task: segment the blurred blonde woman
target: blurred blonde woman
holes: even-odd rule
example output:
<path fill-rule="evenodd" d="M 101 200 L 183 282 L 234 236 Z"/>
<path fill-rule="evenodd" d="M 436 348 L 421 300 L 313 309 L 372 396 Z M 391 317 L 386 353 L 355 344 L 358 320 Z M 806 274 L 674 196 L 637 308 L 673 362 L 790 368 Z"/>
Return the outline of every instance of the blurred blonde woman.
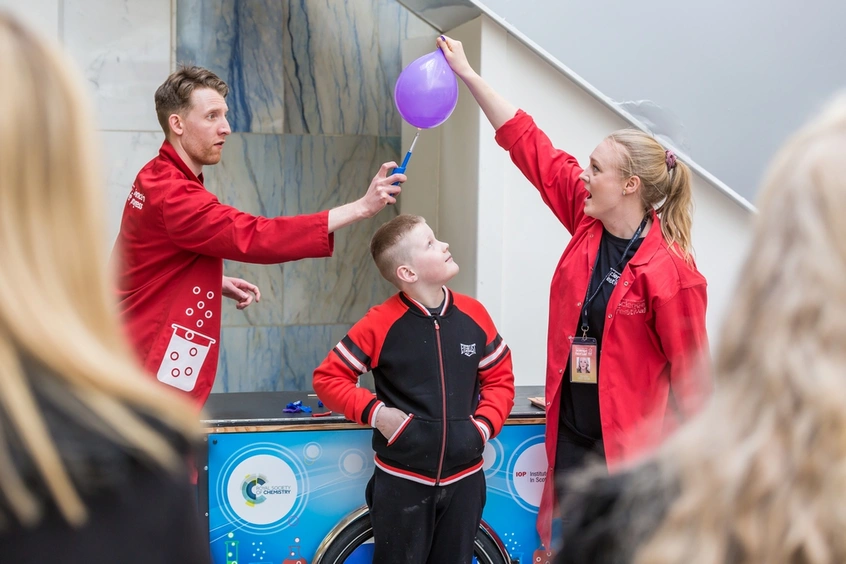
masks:
<path fill-rule="evenodd" d="M 778 153 L 766 177 L 759 204 L 760 213 L 748 257 L 723 330 L 716 366 L 717 392 L 709 406 L 663 447 L 653 459 L 617 478 L 585 477 L 580 485 L 584 495 L 570 499 L 566 506 L 578 514 L 577 525 L 567 532 L 559 562 L 634 562 L 654 564 L 780 563 L 829 564 L 846 562 L 846 299 L 846 101 L 845 94 L 832 102 L 822 115 L 795 135 Z"/>
<path fill-rule="evenodd" d="M 0 74 L 5 81 L 0 93 L 0 338 L 0 552 L 3 561 L 27 562 L 208 562 L 207 549 L 200 534 L 197 509 L 184 461 L 196 431 L 196 412 L 143 376 L 125 342 L 110 297 L 105 261 L 101 165 L 92 148 L 93 123 L 73 64 L 54 46 L 37 37 L 4 12 L 0 14 Z"/>

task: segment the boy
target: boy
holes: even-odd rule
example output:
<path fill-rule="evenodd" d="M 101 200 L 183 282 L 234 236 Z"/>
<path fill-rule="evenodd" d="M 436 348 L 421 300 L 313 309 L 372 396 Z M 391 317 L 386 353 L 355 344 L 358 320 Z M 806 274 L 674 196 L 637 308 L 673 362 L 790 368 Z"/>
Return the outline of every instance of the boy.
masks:
<path fill-rule="evenodd" d="M 402 214 L 380 227 L 371 239 L 371 254 L 382 275 L 401 291 L 382 304 L 371 309 L 330 353 L 314 373 L 313 387 L 326 406 L 352 420 L 375 428 L 372 441 L 376 467 L 365 494 L 370 511 L 375 543 L 374 561 L 383 564 L 418 564 L 470 563 L 485 500 L 485 481 L 482 469 L 485 443 L 499 432 L 513 405 L 514 391 L 511 355 L 484 307 L 474 299 L 452 292 L 444 285 L 460 271 L 449 252 L 449 244 L 438 241 L 422 217 Z M 377 393 L 355 386 L 360 375 L 372 369 Z"/>

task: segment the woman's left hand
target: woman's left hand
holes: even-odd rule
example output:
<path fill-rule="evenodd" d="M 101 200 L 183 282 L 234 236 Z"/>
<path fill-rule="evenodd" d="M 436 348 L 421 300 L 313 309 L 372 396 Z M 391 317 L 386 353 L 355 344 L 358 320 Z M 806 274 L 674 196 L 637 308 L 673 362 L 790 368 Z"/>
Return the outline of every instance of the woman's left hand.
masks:
<path fill-rule="evenodd" d="M 475 72 L 472 68 L 464 52 L 462 43 L 444 35 L 437 37 L 437 45 L 442 51 L 451 69 L 463 80 Z"/>

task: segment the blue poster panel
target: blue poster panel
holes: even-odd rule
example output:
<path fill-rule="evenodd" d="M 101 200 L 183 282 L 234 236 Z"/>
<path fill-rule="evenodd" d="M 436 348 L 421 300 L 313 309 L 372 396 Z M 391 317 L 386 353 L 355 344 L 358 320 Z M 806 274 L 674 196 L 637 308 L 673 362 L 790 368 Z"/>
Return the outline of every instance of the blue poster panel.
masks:
<path fill-rule="evenodd" d="M 364 505 L 364 490 L 374 468 L 370 429 L 348 430 L 327 429 L 260 433 L 225 433 L 209 435 L 209 520 L 212 557 L 215 564 L 310 564 L 323 538 L 349 513 Z M 486 446 L 483 469 L 487 483 L 487 500 L 483 517 L 504 543 L 512 558 L 529 563 L 539 546 L 535 522 L 546 473 L 546 459 L 543 447 L 543 425 L 508 425 Z M 364 544 L 345 560 L 348 564 L 372 562 L 372 547 Z"/>

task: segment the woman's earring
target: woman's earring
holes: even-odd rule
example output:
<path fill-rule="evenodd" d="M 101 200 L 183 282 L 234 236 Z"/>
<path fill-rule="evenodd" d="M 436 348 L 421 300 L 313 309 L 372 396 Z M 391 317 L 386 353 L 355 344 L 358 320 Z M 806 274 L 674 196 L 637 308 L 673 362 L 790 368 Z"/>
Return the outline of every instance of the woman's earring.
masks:
<path fill-rule="evenodd" d="M 623 197 L 624 196 L 628 194 L 627 193 L 624 189 L 622 192 Z"/>

